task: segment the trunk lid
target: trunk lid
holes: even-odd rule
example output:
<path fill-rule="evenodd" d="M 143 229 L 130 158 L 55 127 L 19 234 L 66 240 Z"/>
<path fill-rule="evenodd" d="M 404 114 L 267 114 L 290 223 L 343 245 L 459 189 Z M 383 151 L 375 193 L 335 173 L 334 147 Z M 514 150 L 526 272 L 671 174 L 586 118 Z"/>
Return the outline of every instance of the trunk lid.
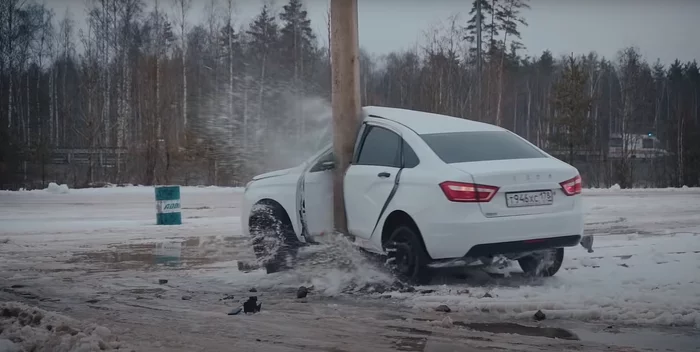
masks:
<path fill-rule="evenodd" d="M 490 202 L 484 203 L 479 203 L 482 213 L 487 217 L 501 217 L 563 212 L 572 209 L 575 204 L 574 197 L 567 196 L 563 193 L 560 183 L 574 177 L 578 174 L 576 169 L 554 158 L 531 158 L 527 159 L 497 160 L 460 163 L 455 163 L 450 165 L 470 175 L 474 183 L 479 184 L 499 187 L 498 192 Z"/>

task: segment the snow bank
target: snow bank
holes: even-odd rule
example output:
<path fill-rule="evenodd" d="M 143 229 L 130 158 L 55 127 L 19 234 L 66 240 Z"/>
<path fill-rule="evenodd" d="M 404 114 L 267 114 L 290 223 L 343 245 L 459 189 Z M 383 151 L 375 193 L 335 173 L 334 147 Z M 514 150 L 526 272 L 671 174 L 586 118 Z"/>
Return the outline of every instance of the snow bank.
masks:
<path fill-rule="evenodd" d="M 118 349 L 126 347 L 107 328 L 91 324 L 85 324 L 73 319 L 54 313 L 31 307 L 21 303 L 9 302 L 0 304 L 0 352 L 18 351 L 53 352 L 88 352 Z"/>
<path fill-rule="evenodd" d="M 73 193 L 84 194 L 88 195 L 92 194 L 96 195 L 129 194 L 148 194 L 149 196 L 154 194 L 154 186 L 145 186 L 139 185 L 137 186 L 116 187 L 94 188 L 71 189 Z M 181 195 L 214 193 L 221 192 L 232 192 L 236 193 L 245 191 L 243 187 L 231 187 L 209 186 L 180 186 Z"/>
<path fill-rule="evenodd" d="M 59 185 L 53 182 L 51 182 L 45 190 L 46 191 L 53 194 L 65 194 L 69 193 L 69 189 L 67 185 L 63 184 Z"/>
<path fill-rule="evenodd" d="M 70 192 L 71 194 L 92 195 L 132 195 L 145 194 L 152 195 L 154 191 L 154 186 L 131 185 L 123 186 L 106 185 L 105 187 L 93 188 L 75 188 L 71 189 L 66 185 L 59 185 L 55 183 L 50 183 L 46 189 L 40 190 L 22 190 L 18 191 L 0 190 L 0 194 L 44 194 L 47 192 L 55 194 L 64 194 Z M 221 192 L 244 193 L 245 187 L 201 186 L 181 186 L 181 194 L 186 195 L 208 194 Z"/>
<path fill-rule="evenodd" d="M 700 187 L 690 187 L 686 186 L 680 187 L 653 188 L 629 188 L 623 189 L 619 184 L 615 184 L 608 188 L 583 188 L 583 194 L 589 193 L 610 192 L 626 192 L 624 193 L 633 192 L 686 192 L 684 193 L 693 192 L 700 192 Z"/>

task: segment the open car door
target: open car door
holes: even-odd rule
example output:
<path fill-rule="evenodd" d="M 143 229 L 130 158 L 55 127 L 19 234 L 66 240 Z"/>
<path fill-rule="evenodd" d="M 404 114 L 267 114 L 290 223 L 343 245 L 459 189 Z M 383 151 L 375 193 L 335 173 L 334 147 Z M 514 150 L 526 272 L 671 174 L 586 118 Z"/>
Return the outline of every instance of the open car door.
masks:
<path fill-rule="evenodd" d="M 303 190 L 300 201 L 302 210 L 301 218 L 305 229 L 305 236 L 315 237 L 333 230 L 333 174 L 334 162 L 333 153 L 331 148 L 327 148 L 317 159 L 312 162 L 301 179 Z"/>

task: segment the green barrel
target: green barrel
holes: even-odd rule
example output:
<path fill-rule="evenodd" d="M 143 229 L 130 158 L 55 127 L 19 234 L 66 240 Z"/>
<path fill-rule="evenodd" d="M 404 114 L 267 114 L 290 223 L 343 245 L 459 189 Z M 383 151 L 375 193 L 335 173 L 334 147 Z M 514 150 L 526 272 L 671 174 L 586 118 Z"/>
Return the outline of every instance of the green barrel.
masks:
<path fill-rule="evenodd" d="M 157 217 L 157 225 L 178 225 L 182 224 L 180 194 L 180 186 L 155 186 L 155 194 Z"/>

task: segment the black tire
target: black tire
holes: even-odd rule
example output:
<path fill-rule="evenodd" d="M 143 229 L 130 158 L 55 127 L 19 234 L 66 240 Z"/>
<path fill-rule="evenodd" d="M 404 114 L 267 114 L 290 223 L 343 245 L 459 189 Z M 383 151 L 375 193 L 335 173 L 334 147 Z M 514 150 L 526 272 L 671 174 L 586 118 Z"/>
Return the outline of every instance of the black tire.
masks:
<path fill-rule="evenodd" d="M 431 277 L 429 268 L 427 266 L 430 260 L 420 238 L 417 230 L 410 226 L 400 225 L 391 232 L 384 244 L 389 260 L 389 266 L 394 273 L 399 279 L 404 280 L 412 284 L 424 285 L 430 283 Z"/>
<path fill-rule="evenodd" d="M 519 264 L 524 273 L 529 276 L 550 277 L 556 274 L 559 270 L 563 262 L 564 254 L 564 248 L 555 248 L 553 249 L 545 250 L 529 256 L 518 259 Z"/>
<path fill-rule="evenodd" d="M 284 211 L 277 206 L 266 204 L 257 204 L 250 217 L 249 224 L 250 234 L 252 238 L 254 252 L 258 261 L 266 270 L 268 274 L 279 272 L 291 268 L 298 252 L 299 242 L 295 234 L 292 226 Z"/>

